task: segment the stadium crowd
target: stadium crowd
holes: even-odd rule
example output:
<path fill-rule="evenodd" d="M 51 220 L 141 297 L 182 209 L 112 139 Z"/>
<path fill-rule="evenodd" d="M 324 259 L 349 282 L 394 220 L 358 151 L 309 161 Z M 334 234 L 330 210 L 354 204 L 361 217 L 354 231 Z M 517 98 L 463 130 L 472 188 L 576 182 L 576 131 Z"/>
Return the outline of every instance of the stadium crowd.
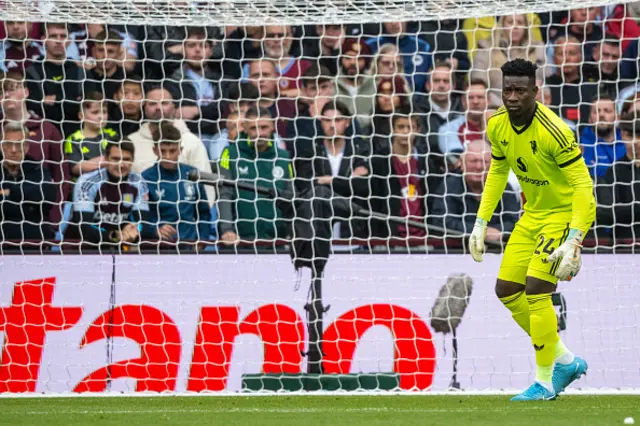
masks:
<path fill-rule="evenodd" d="M 559 114 L 574 131 L 596 185 L 598 207 L 596 234 L 617 241 L 640 238 L 640 7 L 634 3 L 609 7 L 475 19 L 380 24 L 243 27 L 189 27 L 7 22 L 0 26 L 1 113 L 0 176 L 0 241 L 6 246 L 29 248 L 45 241 L 75 241 L 102 246 L 158 240 L 169 244 L 214 241 L 230 245 L 240 242 L 286 240 L 291 237 L 291 223 L 275 201 L 242 188 L 222 187 L 219 191 L 189 179 L 191 171 L 214 172 L 231 181 L 248 181 L 304 195 L 318 186 L 330 187 L 333 197 L 342 198 L 374 212 L 429 224 L 431 230 L 335 213 L 333 224 L 333 240 L 423 240 L 434 235 L 448 237 L 471 232 L 490 161 L 490 147 L 484 131 L 488 118 L 502 105 L 500 65 L 520 56 L 538 64 L 539 101 Z M 486 238 L 496 241 L 507 238 L 522 210 L 521 184 L 513 173 Z"/>

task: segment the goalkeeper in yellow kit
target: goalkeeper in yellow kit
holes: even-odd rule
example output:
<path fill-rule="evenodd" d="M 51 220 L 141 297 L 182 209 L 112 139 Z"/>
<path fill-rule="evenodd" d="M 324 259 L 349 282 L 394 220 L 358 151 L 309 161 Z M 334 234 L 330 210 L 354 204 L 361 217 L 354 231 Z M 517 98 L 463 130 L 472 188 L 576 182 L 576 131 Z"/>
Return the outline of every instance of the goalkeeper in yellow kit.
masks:
<path fill-rule="evenodd" d="M 516 59 L 502 65 L 503 81 L 502 97 L 504 104 L 488 121 L 487 131 L 492 147 L 492 160 L 473 231 L 468 245 L 473 259 L 481 263 L 487 225 L 505 188 L 510 170 L 515 172 L 526 198 L 524 213 L 511 235 L 503 256 L 496 284 L 496 293 L 517 323 L 531 337 L 536 359 L 536 379 L 530 387 L 512 399 L 516 401 L 555 399 L 557 395 L 586 372 L 588 364 L 581 358 L 573 355 L 560 339 L 557 330 L 557 319 L 551 298 L 558 280 L 569 281 L 578 274 L 581 266 L 581 242 L 595 219 L 595 204 L 592 181 L 572 131 L 556 114 L 535 100 L 538 89 L 535 84 L 536 65 L 523 59 Z"/>

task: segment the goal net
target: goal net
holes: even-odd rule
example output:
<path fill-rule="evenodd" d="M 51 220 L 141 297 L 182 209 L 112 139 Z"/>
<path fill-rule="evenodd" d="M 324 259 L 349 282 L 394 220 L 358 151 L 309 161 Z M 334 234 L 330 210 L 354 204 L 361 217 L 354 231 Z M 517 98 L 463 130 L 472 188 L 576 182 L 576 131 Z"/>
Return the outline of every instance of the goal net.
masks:
<path fill-rule="evenodd" d="M 566 138 L 572 131 L 595 185 L 597 219 L 585 239 L 582 271 L 570 284 L 560 283 L 552 297 L 563 342 L 589 362 L 589 373 L 574 388 L 602 392 L 640 389 L 640 264 L 635 257 L 640 228 L 640 162 L 639 73 L 640 7 L 634 2 L 584 0 L 576 10 L 573 2 L 442 0 L 425 1 L 367 0 L 151 1 L 0 1 L 0 117 L 0 337 L 0 394 L 35 393 L 41 394 L 166 392 L 443 391 L 498 392 L 524 388 L 535 378 L 535 359 L 529 340 L 493 293 L 503 249 L 524 209 L 527 188 L 550 186 L 549 178 L 533 171 L 525 155 L 519 159 L 489 226 L 484 263 L 474 263 L 466 248 L 491 160 L 491 142 L 506 145 L 517 141 L 490 141 L 485 132 L 488 119 L 502 106 L 500 66 L 511 59 L 524 58 L 537 64 L 538 106 L 559 115 Z M 545 155 L 542 141 L 525 140 L 527 155 Z M 557 245 L 542 240 L 537 249 L 550 253 Z"/>

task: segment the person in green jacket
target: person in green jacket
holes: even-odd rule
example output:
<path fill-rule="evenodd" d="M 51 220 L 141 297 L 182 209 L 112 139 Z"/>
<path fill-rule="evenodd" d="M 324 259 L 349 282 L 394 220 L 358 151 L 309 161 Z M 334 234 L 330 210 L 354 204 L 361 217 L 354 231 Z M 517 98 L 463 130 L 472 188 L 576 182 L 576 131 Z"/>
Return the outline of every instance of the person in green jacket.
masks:
<path fill-rule="evenodd" d="M 275 123 L 268 110 L 264 108 L 250 108 L 245 115 L 245 131 L 241 133 L 236 143 L 232 143 L 222 152 L 219 162 L 219 172 L 225 180 L 244 181 L 266 187 L 282 190 L 290 189 L 293 173 L 288 152 L 278 147 L 274 142 Z M 236 243 L 240 240 L 244 241 L 259 240 L 271 240 L 286 237 L 288 226 L 274 200 L 251 191 L 241 190 L 231 187 L 221 187 L 218 204 L 220 240 L 227 243 Z"/>

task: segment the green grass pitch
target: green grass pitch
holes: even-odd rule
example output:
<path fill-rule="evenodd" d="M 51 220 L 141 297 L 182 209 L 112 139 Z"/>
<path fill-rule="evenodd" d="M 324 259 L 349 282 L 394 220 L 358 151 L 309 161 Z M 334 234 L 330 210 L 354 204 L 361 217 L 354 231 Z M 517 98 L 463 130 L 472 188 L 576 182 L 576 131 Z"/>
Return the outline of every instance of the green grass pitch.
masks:
<path fill-rule="evenodd" d="M 564 396 L 555 401 L 530 403 L 511 403 L 508 396 L 469 396 L 463 395 L 441 396 L 418 395 L 362 396 L 282 396 L 220 397 L 213 396 L 193 397 L 156 397 L 4 398 L 0 399 L 0 423 L 10 425 L 128 425 L 247 425 L 251 426 L 266 425 L 328 425 L 368 426 L 381 425 L 563 425 L 622 425 L 625 418 L 634 417 L 640 421 L 640 396 L 588 396 L 576 395 Z"/>

